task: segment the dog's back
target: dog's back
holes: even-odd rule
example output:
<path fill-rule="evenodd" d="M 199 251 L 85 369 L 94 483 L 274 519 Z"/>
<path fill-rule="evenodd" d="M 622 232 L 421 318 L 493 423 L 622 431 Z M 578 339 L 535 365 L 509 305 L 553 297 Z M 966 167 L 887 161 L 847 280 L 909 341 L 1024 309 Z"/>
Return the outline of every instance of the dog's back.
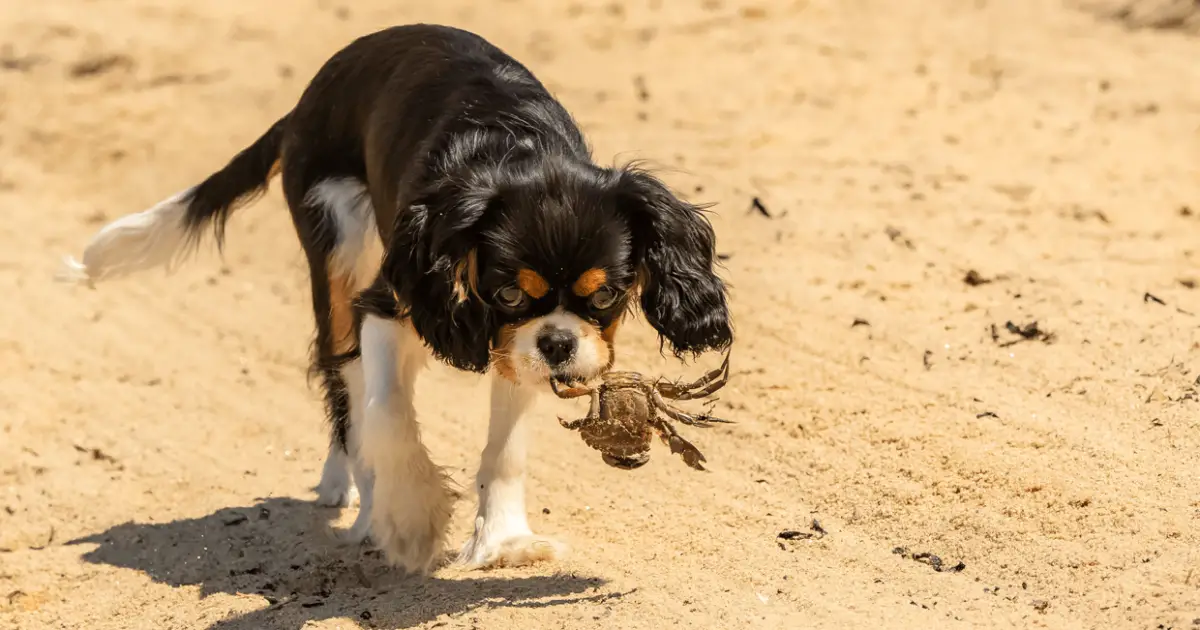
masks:
<path fill-rule="evenodd" d="M 299 207 L 318 180 L 347 176 L 365 182 L 377 213 L 376 223 L 385 242 L 395 219 L 394 210 L 407 206 L 406 193 L 416 189 L 427 168 L 423 158 L 445 148 L 436 144 L 468 127 L 504 130 L 515 126 L 540 130 L 563 149 L 588 158 L 587 144 L 570 116 L 526 67 L 478 35 L 449 26 L 419 24 L 392 27 L 358 38 L 330 58 L 315 75 L 293 110 L 276 121 L 261 137 L 197 185 L 175 194 L 145 211 L 124 216 L 102 228 L 89 242 L 80 261 L 69 257 L 62 278 L 91 284 L 158 267 L 174 268 L 192 252 L 208 229 L 212 229 L 219 248 L 223 243 L 226 223 L 233 211 L 254 201 L 286 166 L 285 193 L 292 208 Z M 323 217 L 296 217 L 296 221 L 320 223 Z"/>

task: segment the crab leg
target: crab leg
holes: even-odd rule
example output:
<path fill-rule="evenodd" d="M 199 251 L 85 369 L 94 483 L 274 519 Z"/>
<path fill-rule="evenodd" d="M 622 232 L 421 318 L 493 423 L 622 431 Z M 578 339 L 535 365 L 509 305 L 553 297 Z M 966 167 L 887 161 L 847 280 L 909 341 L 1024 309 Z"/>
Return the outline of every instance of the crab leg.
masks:
<path fill-rule="evenodd" d="M 558 418 L 560 425 L 567 429 L 574 430 L 599 419 L 600 411 L 600 403 L 599 405 L 600 394 L 598 390 L 583 388 L 574 388 L 572 389 L 583 390 L 583 394 L 579 394 L 571 397 L 578 397 L 586 394 L 590 394 L 590 402 L 589 411 L 586 417 L 572 421 L 566 421 L 560 417 Z"/>
<path fill-rule="evenodd" d="M 690 384 L 667 383 L 661 382 L 655 384 L 656 390 L 664 396 L 676 400 L 686 400 L 705 397 L 717 391 L 727 383 L 729 375 L 729 356 L 728 353 L 721 365 Z"/>
<path fill-rule="evenodd" d="M 669 446 L 672 454 L 679 454 L 688 466 L 697 470 L 705 470 L 703 463 L 707 461 L 703 454 L 691 443 L 679 435 L 670 423 L 659 418 L 655 418 L 650 421 L 651 426 L 657 430 L 661 439 Z"/>
<path fill-rule="evenodd" d="M 684 412 L 671 406 L 656 392 L 652 390 L 651 394 L 654 404 L 666 415 L 672 419 L 693 426 L 706 427 L 713 423 L 732 423 L 731 421 L 712 416 L 707 414 L 693 415 Z"/>

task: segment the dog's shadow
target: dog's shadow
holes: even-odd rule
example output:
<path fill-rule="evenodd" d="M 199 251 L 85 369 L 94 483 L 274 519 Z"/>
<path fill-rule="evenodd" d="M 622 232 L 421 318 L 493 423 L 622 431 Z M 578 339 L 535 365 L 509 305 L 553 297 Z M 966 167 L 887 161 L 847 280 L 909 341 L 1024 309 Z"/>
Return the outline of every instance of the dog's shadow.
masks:
<path fill-rule="evenodd" d="M 449 577 L 407 578 L 381 561 L 378 552 L 337 542 L 329 523 L 338 512 L 296 499 L 271 497 L 248 507 L 226 508 L 206 516 L 163 523 L 129 523 L 68 543 L 99 545 L 81 556 L 85 561 L 141 571 L 157 582 L 174 586 L 199 585 L 202 598 L 217 593 L 260 595 L 265 608 L 219 620 L 210 629 L 302 628 L 308 621 L 348 617 L 369 626 L 413 627 L 445 615 L 455 616 L 483 606 L 540 607 L 588 601 L 604 601 L 622 594 L 599 592 L 605 580 L 560 574 L 529 577 L 505 577 L 478 572 L 452 572 Z"/>

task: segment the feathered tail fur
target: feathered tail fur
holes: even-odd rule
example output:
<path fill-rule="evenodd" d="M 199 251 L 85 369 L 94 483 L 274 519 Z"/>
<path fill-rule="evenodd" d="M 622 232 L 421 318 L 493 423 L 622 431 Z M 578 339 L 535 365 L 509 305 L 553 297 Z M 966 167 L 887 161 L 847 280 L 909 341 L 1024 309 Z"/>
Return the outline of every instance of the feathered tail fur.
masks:
<path fill-rule="evenodd" d="M 124 216 L 103 227 L 89 242 L 80 261 L 70 257 L 58 278 L 90 284 L 157 267 L 172 269 L 192 253 L 206 230 L 211 226 L 219 248 L 223 244 L 225 225 L 231 213 L 264 192 L 269 181 L 277 172 L 286 116 L 278 121 L 254 143 L 236 155 L 226 166 L 195 186 L 177 194 L 144 211 Z"/>

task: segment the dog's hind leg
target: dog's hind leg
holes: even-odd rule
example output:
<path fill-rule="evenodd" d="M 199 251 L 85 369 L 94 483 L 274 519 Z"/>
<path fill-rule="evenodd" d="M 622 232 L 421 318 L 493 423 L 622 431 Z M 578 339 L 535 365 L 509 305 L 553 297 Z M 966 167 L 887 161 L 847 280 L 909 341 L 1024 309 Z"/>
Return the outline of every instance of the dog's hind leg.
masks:
<path fill-rule="evenodd" d="M 373 276 L 380 255 L 372 245 L 376 242 L 373 213 L 363 185 L 356 179 L 323 180 L 309 187 L 293 186 L 285 172 L 285 182 L 295 224 L 309 262 L 316 332 L 313 350 L 313 375 L 321 379 L 331 431 L 330 448 L 317 490 L 319 504 L 341 508 L 349 503 L 351 472 L 356 458 L 350 432 L 354 417 L 361 413 L 362 399 L 361 366 L 356 358 L 349 363 L 339 359 L 358 347 L 352 301 Z M 362 493 L 370 494 L 368 475 L 358 474 L 356 480 Z M 369 512 L 369 498 L 362 502 L 363 511 Z"/>
<path fill-rule="evenodd" d="M 353 332 L 353 314 L 347 284 L 335 273 L 331 273 L 327 263 L 310 255 L 314 314 L 316 322 L 316 335 L 314 340 L 312 373 L 320 380 L 323 389 L 327 416 L 330 423 L 330 447 L 318 487 L 318 504 L 333 507 L 343 507 L 349 504 L 351 459 L 348 440 L 353 402 L 351 390 L 343 373 L 344 367 L 337 364 L 336 357 L 351 349 L 355 343 Z"/>

